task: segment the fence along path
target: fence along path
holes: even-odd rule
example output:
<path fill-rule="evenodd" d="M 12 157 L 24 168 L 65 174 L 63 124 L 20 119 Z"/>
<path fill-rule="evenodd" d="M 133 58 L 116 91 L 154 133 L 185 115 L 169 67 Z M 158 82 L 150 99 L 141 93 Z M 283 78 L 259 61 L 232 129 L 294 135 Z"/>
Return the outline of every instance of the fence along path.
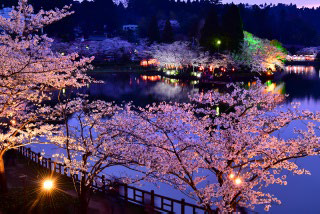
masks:
<path fill-rule="evenodd" d="M 128 202 L 131 202 L 140 205 L 144 206 L 148 205 L 149 206 L 156 211 L 171 213 L 179 213 L 184 214 L 188 213 L 196 214 L 201 213 L 208 214 L 203 207 L 198 206 L 187 202 L 183 199 L 179 200 L 171 198 L 157 194 L 155 194 L 154 190 L 148 191 L 140 189 L 124 184 L 120 183 L 118 184 L 121 189 L 119 193 L 121 198 Z M 61 175 L 69 177 L 73 176 L 76 181 L 80 183 L 81 173 L 77 174 L 71 174 L 69 169 L 63 164 L 52 161 L 51 158 L 42 157 L 41 154 L 33 151 L 29 148 L 23 147 L 19 147 L 18 151 L 21 155 L 40 166 L 50 170 Z M 104 176 L 97 176 L 92 186 L 93 189 L 102 193 L 106 193 L 109 187 L 105 184 L 105 180 Z"/>

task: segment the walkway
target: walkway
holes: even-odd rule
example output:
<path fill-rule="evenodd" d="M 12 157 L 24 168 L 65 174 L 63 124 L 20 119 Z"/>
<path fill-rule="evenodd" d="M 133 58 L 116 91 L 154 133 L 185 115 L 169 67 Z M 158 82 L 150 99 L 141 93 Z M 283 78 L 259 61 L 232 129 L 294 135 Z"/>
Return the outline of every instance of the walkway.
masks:
<path fill-rule="evenodd" d="M 16 157 L 12 158 L 12 152 L 6 159 L 5 163 L 6 167 L 6 172 L 8 184 L 9 189 L 16 188 L 23 188 L 31 186 L 41 186 L 41 180 L 48 174 L 46 170 L 39 167 L 34 164 L 30 161 L 23 157 L 19 155 Z M 93 194 L 89 206 L 89 214 L 118 214 L 153 213 L 152 211 L 148 211 L 147 208 L 134 204 L 126 202 L 123 200 L 115 198 L 117 197 L 104 196 Z M 59 185 L 59 190 L 77 199 L 77 194 L 74 189 L 72 183 L 70 179 L 62 178 L 64 176 L 59 176 L 58 182 L 64 185 Z M 79 213 L 79 210 L 73 209 L 72 213 Z"/>

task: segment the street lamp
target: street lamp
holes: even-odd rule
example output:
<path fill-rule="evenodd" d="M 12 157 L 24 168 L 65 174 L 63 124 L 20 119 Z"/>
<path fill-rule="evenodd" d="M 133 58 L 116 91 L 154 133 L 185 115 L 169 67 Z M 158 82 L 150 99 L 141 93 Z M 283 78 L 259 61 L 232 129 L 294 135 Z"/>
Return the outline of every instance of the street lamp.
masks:
<path fill-rule="evenodd" d="M 239 185 L 243 182 L 242 181 L 240 178 L 236 178 L 235 180 L 235 184 L 238 185 Z"/>
<path fill-rule="evenodd" d="M 14 119 L 9 122 L 14 126 L 16 125 L 16 119 L 15 121 Z"/>
<path fill-rule="evenodd" d="M 53 180 L 49 179 L 45 179 L 47 180 L 44 180 L 43 185 L 43 189 L 47 191 L 51 191 L 54 187 L 54 183 Z"/>
<path fill-rule="evenodd" d="M 219 48 L 221 44 L 222 43 L 220 39 L 219 38 L 216 42 L 216 44 L 218 47 L 218 54 L 219 52 Z"/>
<path fill-rule="evenodd" d="M 229 176 L 230 179 L 234 179 L 235 175 L 236 174 L 231 173 Z"/>

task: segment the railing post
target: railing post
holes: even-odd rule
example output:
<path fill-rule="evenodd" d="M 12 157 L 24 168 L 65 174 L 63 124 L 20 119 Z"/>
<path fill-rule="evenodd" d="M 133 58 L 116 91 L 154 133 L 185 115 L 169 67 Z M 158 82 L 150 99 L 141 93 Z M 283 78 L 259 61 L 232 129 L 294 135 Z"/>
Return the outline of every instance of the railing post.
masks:
<path fill-rule="evenodd" d="M 181 202 L 181 214 L 184 214 L 185 212 L 185 199 L 182 199 Z"/>
<path fill-rule="evenodd" d="M 47 168 L 51 171 L 52 169 L 52 163 L 51 158 L 48 158 L 47 160 L 48 164 Z"/>
<path fill-rule="evenodd" d="M 104 194 L 106 191 L 105 178 L 105 177 L 103 174 L 101 178 L 102 180 L 102 188 Z"/>
<path fill-rule="evenodd" d="M 38 159 L 37 162 L 40 166 L 41 165 L 40 162 L 41 157 L 41 153 L 39 151 L 38 155 Z"/>
<path fill-rule="evenodd" d="M 124 186 L 124 193 L 125 201 L 128 201 L 128 187 L 126 183 Z"/>
<path fill-rule="evenodd" d="M 68 174 L 67 169 L 65 164 L 64 166 L 64 175 L 68 176 Z"/>
<path fill-rule="evenodd" d="M 154 208 L 155 203 L 154 199 L 155 201 L 154 190 L 151 190 L 151 200 L 150 204 L 151 202 L 151 207 Z"/>
<path fill-rule="evenodd" d="M 31 149 L 29 147 L 27 150 L 27 156 L 30 160 L 31 153 Z"/>
<path fill-rule="evenodd" d="M 30 158 L 31 150 L 29 147 L 27 150 L 27 156 L 28 160 L 27 165 L 30 165 Z"/>

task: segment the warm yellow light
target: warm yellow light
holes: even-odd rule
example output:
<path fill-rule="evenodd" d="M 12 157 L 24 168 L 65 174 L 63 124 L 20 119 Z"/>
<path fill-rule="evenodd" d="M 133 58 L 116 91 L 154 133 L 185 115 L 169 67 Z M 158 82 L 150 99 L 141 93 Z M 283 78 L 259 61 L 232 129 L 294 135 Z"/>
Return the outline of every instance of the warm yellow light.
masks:
<path fill-rule="evenodd" d="M 237 178 L 236 180 L 235 178 L 235 183 L 236 185 L 240 185 L 242 182 L 243 181 L 239 178 Z"/>
<path fill-rule="evenodd" d="M 49 191 L 53 189 L 54 185 L 54 184 L 52 180 L 45 180 L 43 183 L 43 189 Z"/>
<path fill-rule="evenodd" d="M 10 122 L 12 125 L 16 125 L 16 121 L 15 120 L 11 120 Z"/>
<path fill-rule="evenodd" d="M 221 44 L 221 40 L 217 40 L 217 45 L 220 45 Z"/>
<path fill-rule="evenodd" d="M 270 84 L 268 87 L 267 85 L 266 92 L 273 92 L 275 90 L 276 86 L 276 85 L 277 84 L 274 83 Z"/>
<path fill-rule="evenodd" d="M 232 172 L 229 176 L 230 179 L 233 179 L 235 176 Z"/>

